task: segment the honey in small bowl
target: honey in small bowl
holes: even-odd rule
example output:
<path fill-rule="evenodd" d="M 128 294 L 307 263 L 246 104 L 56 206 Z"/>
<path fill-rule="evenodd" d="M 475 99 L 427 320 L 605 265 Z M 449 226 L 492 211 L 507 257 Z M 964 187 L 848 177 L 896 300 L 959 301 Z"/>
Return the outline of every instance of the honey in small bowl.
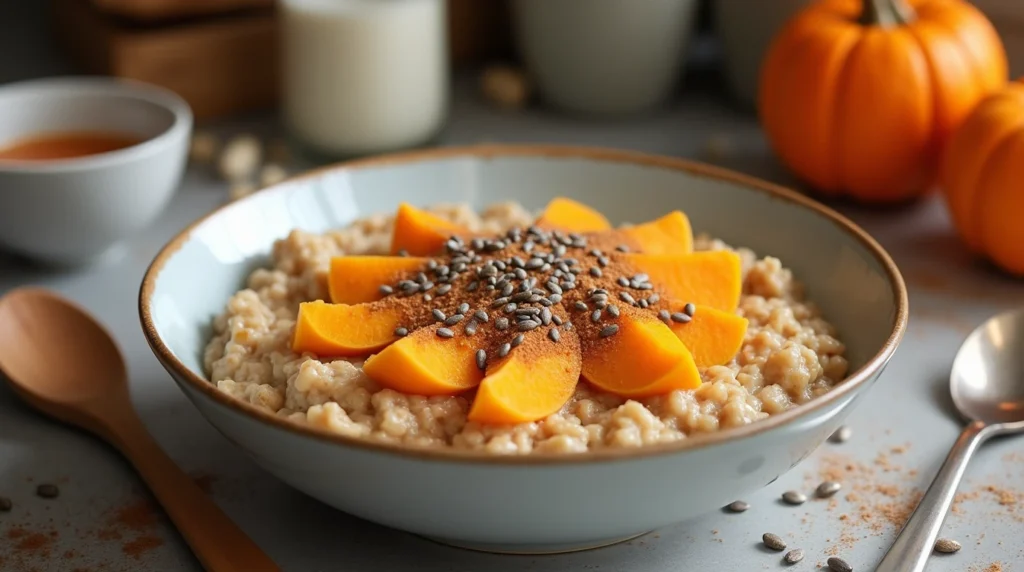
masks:
<path fill-rule="evenodd" d="M 142 142 L 142 138 L 132 134 L 115 132 L 84 131 L 80 132 L 61 132 L 41 134 L 25 137 L 0 146 L 0 161 L 41 161 L 71 159 L 106 153 L 130 147 Z"/>

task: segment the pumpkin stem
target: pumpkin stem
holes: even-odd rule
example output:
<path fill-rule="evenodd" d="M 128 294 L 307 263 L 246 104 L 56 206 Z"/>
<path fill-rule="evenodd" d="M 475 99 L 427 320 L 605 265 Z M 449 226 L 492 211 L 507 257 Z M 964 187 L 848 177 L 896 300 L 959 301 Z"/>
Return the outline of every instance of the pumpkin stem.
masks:
<path fill-rule="evenodd" d="M 913 9 L 903 0 L 863 0 L 863 8 L 859 22 L 865 26 L 880 26 L 885 28 L 905 25 L 913 21 L 916 15 Z"/>

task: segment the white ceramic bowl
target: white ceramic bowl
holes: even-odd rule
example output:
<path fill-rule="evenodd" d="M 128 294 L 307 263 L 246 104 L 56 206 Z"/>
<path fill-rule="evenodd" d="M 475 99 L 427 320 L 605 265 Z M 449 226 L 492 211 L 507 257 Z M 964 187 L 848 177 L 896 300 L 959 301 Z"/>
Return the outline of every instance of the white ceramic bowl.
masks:
<path fill-rule="evenodd" d="M 185 230 L 162 250 L 145 275 L 140 294 L 140 315 L 149 345 L 183 391 L 209 421 L 273 475 L 323 502 L 368 520 L 464 546 L 506 552 L 547 552 L 601 545 L 707 513 L 766 485 L 807 456 L 841 424 L 856 400 L 868 390 L 890 359 L 905 331 L 908 314 L 907 292 L 897 268 L 878 244 L 848 220 L 803 196 L 744 176 L 675 159 L 619 151 L 539 146 L 481 146 L 430 150 L 359 161 L 314 172 L 222 207 Z M 260 411 L 213 388 L 201 366 L 213 319 L 254 268 L 267 262 L 272 243 L 296 227 L 315 232 L 340 227 L 363 215 L 392 211 L 401 200 L 419 204 L 466 201 L 478 207 L 513 198 L 536 210 L 557 194 L 577 198 L 620 221 L 650 220 L 673 208 L 685 209 L 697 229 L 780 258 L 794 271 L 847 343 L 850 376 L 827 395 L 758 423 L 658 446 L 559 456 L 494 456 L 454 450 L 416 451 L 325 433 Z"/>
<path fill-rule="evenodd" d="M 178 186 L 185 164 L 193 116 L 186 102 L 170 91 L 143 83 L 108 78 L 74 77 L 25 81 L 0 87 L 0 147 L 19 139 L 52 132 L 91 131 L 136 134 L 143 142 L 120 150 L 83 157 L 60 160 L 22 162 L 0 161 L 0 246 L 49 264 L 78 265 L 93 262 L 152 221 L 161 213 Z"/>

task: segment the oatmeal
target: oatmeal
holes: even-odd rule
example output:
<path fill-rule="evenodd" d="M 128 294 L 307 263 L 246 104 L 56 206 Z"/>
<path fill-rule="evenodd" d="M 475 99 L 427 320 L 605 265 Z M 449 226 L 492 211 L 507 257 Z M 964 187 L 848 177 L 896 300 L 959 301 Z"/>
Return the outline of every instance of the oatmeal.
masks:
<path fill-rule="evenodd" d="M 387 253 L 391 243 L 395 218 L 382 215 L 361 220 L 345 229 L 318 235 L 295 231 L 274 245 L 272 267 L 253 271 L 245 288 L 230 298 L 225 313 L 214 321 L 214 335 L 205 352 L 206 371 L 220 391 L 281 416 L 347 436 L 414 446 L 472 449 L 498 454 L 526 454 L 534 452 L 580 452 L 609 447 L 633 447 L 675 441 L 692 434 L 753 423 L 825 393 L 846 376 L 847 364 L 843 345 L 812 303 L 805 301 L 799 284 L 777 258 L 758 258 L 747 248 L 734 249 L 741 261 L 742 287 L 737 313 L 748 321 L 741 348 L 727 364 L 699 368 L 700 385 L 695 389 L 678 389 L 651 397 L 624 398 L 581 380 L 560 410 L 537 421 L 508 424 L 481 423 L 469 420 L 474 389 L 454 396 L 419 396 L 382 387 L 363 372 L 364 359 L 319 359 L 291 351 L 300 303 L 328 299 L 328 273 L 332 256 Z M 436 206 L 429 211 L 479 235 L 498 235 L 512 228 L 527 228 L 536 216 L 515 203 L 502 203 L 477 214 L 464 205 Z M 694 251 L 733 250 L 721 241 L 702 236 L 695 238 Z"/>

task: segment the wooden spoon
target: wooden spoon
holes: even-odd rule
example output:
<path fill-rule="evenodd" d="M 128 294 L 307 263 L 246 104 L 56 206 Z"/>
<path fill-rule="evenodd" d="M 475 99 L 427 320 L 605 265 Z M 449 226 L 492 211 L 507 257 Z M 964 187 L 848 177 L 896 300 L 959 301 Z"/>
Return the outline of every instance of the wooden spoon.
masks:
<path fill-rule="evenodd" d="M 106 330 L 78 306 L 46 290 L 34 288 L 19 288 L 0 298 L 0 369 L 6 374 L 13 389 L 32 406 L 58 420 L 78 426 L 102 438 L 121 451 L 138 471 L 206 570 L 214 572 L 259 572 L 280 570 L 273 561 L 209 499 L 206 495 L 160 448 L 149 434 L 134 410 L 129 396 L 126 367 L 118 348 Z"/>

